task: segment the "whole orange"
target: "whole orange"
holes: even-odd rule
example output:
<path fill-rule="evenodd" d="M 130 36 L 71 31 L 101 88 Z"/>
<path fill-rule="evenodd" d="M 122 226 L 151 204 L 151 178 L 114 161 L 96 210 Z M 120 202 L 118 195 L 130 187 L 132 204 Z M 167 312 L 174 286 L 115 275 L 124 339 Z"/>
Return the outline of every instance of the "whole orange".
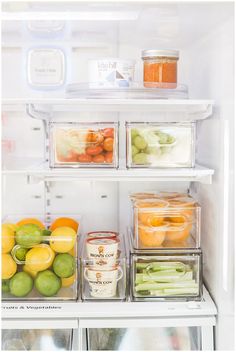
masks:
<path fill-rule="evenodd" d="M 56 228 L 61 227 L 69 227 L 73 229 L 77 232 L 79 227 L 79 223 L 73 219 L 68 217 L 61 217 L 56 219 L 55 219 L 52 223 L 50 227 L 50 231 L 54 231 Z"/>
<path fill-rule="evenodd" d="M 22 225 L 29 224 L 33 224 L 37 225 L 42 229 L 46 228 L 45 227 L 43 223 L 39 220 L 35 218 L 25 218 L 16 223 L 16 225 L 17 227 Z"/>

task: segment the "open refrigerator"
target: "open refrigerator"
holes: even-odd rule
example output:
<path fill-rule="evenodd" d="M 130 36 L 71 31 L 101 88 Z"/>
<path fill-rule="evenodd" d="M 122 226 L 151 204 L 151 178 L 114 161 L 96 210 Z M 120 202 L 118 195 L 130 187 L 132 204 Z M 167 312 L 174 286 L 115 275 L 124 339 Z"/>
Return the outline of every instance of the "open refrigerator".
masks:
<path fill-rule="evenodd" d="M 2 148 L 3 222 L 14 222 L 27 217 L 36 217 L 48 225 L 59 215 L 78 219 L 80 226 L 78 240 L 77 275 L 72 294 L 65 289 L 58 299 L 34 296 L 30 298 L 2 297 L 2 350 L 234 350 L 234 323 L 233 260 L 234 256 L 233 177 L 234 166 L 233 153 L 233 128 L 234 124 L 233 83 L 234 62 L 233 57 L 234 2 L 174 1 L 29 1 L 2 1 Z M 162 192 L 178 192 L 190 195 L 201 205 L 200 231 L 202 258 L 198 263 L 203 279 L 203 291 L 200 299 L 185 299 L 133 300 L 132 295 L 132 258 L 146 256 L 141 263 L 154 254 L 139 248 L 132 252 L 130 241 L 133 218 L 130 195 L 135 193 Z M 92 231 L 113 231 L 122 234 L 123 285 L 121 299 L 89 299 L 83 285 L 83 274 L 87 263 L 84 257 L 85 234 Z M 186 165 L 158 165 L 147 167 L 146 157 L 133 157 L 132 131 L 158 128 L 172 132 L 179 128 L 191 132 L 190 159 Z M 71 155 L 68 159 L 58 157 L 56 137 L 68 129 L 75 131 L 112 131 L 114 140 L 112 160 L 108 145 L 102 161 L 90 157 L 78 163 Z M 178 86 L 148 88 L 143 86 L 143 63 L 140 52 L 144 49 L 172 49 L 179 49 Z M 88 61 L 107 58 L 135 60 L 134 81 L 129 87 L 110 87 L 96 86 L 94 67 L 88 67 Z M 186 249 L 177 248 L 176 253 L 186 255 Z M 139 230 L 147 236 L 146 227 Z M 195 250 L 195 255 L 199 256 L 199 248 Z M 105 143 L 97 146 L 102 150 Z M 165 144 L 162 150 L 169 150 Z"/>

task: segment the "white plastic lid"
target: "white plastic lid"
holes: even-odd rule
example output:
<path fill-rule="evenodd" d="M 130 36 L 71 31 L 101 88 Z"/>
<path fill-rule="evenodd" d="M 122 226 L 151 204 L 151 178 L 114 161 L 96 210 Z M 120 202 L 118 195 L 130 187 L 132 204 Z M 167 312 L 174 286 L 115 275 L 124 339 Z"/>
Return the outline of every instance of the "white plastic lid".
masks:
<path fill-rule="evenodd" d="M 142 58 L 144 59 L 150 57 L 169 57 L 179 59 L 179 51 L 177 50 L 164 50 L 148 49 L 146 50 L 142 50 Z"/>

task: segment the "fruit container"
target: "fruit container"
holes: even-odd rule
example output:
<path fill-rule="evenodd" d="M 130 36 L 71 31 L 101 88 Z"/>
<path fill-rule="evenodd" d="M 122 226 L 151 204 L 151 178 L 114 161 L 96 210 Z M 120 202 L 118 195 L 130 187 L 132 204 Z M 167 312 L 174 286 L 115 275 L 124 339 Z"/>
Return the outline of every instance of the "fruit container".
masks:
<path fill-rule="evenodd" d="M 76 300 L 78 296 L 77 292 L 78 280 L 78 249 L 79 221 L 74 217 L 51 216 L 47 218 L 36 216 L 23 217 L 8 217 L 2 225 L 2 296 L 3 300 L 33 300 L 37 301 L 48 300 Z"/>
<path fill-rule="evenodd" d="M 127 147 L 127 167 L 130 168 L 191 168 L 195 166 L 195 123 L 153 123 L 149 122 L 147 123 L 126 123 Z"/>
<path fill-rule="evenodd" d="M 201 249 L 186 253 L 184 251 L 170 250 L 166 250 L 164 251 L 156 251 L 154 255 L 147 251 L 144 254 L 140 253 L 131 252 L 131 299 L 135 301 L 167 300 L 171 301 L 194 300 L 201 300 L 202 294 L 202 256 Z"/>
<path fill-rule="evenodd" d="M 110 123 L 70 123 L 50 122 L 50 167 L 54 168 L 63 167 L 79 167 L 118 168 L 118 124 L 114 122 Z"/>
<path fill-rule="evenodd" d="M 174 198 L 166 198 L 167 194 L 162 199 L 160 193 L 160 198 L 144 199 L 140 199 L 133 202 L 133 247 L 136 249 L 150 249 L 150 250 L 171 248 L 188 249 L 200 248 L 200 235 L 201 213 L 201 206 L 190 196 L 185 196 Z"/>
<path fill-rule="evenodd" d="M 104 301 L 111 301 L 115 300 L 122 301 L 126 300 L 127 281 L 126 272 L 126 258 L 116 259 L 116 261 L 110 265 L 99 265 L 92 259 L 82 259 L 81 262 L 81 297 L 83 301 L 92 300 L 96 301 L 100 300 Z"/>

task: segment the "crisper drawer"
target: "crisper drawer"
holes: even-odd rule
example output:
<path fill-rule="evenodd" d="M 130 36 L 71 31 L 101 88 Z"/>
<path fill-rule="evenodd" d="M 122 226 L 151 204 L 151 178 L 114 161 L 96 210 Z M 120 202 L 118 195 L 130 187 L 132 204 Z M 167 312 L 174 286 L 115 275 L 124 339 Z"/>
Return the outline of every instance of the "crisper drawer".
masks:
<path fill-rule="evenodd" d="M 11 320 L 3 321 L 2 342 L 1 350 L 10 351 L 15 350 L 22 351 L 26 350 L 31 351 L 68 351 L 77 349 L 78 345 L 78 321 L 70 319 L 64 320 L 33 320 Z"/>
<path fill-rule="evenodd" d="M 194 123 L 147 123 L 149 122 L 141 123 L 131 123 L 126 123 L 127 141 L 127 167 L 130 168 L 136 167 L 151 168 L 163 168 L 178 167 L 187 168 L 194 167 L 195 161 L 195 127 Z"/>
<path fill-rule="evenodd" d="M 102 123 L 98 122 L 90 123 L 75 123 L 71 122 L 69 123 L 51 122 L 49 126 L 50 130 L 50 166 L 53 167 L 99 167 L 97 168 L 106 167 L 114 168 L 118 166 L 118 124 L 113 122 L 109 123 Z"/>
<path fill-rule="evenodd" d="M 215 324 L 215 318 L 208 316 L 172 316 L 170 311 L 165 317 L 127 318 L 112 318 L 80 319 L 79 325 L 81 330 L 85 330 L 87 334 L 87 350 L 103 350 L 150 351 L 165 351 L 178 350 L 182 351 L 191 350 L 213 350 L 213 328 Z M 82 346 L 85 348 L 85 344 Z"/>
<path fill-rule="evenodd" d="M 163 327 L 147 328 L 143 327 L 143 328 L 99 328 L 87 329 L 88 350 L 92 350 L 131 351 L 136 351 L 140 350 L 147 351 L 152 351 L 191 350 L 201 350 L 201 340 L 200 327 Z"/>
<path fill-rule="evenodd" d="M 154 254 L 146 253 L 147 254 L 133 253 L 131 255 L 131 299 L 136 301 L 165 300 L 179 301 L 184 300 L 200 300 L 202 296 L 202 255 L 200 250 L 194 252 L 184 253 L 184 252 L 160 250 Z"/>

